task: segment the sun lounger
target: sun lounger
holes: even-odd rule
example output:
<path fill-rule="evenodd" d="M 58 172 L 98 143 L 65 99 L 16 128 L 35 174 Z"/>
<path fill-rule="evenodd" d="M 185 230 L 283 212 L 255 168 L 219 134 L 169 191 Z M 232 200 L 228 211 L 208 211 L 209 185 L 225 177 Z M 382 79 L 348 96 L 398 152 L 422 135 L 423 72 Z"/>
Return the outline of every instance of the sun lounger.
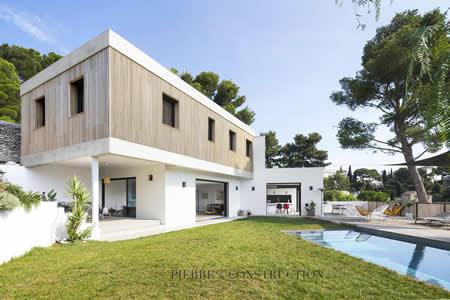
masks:
<path fill-rule="evenodd" d="M 417 225 L 418 221 L 424 221 L 423 225 L 424 224 L 429 225 L 433 223 L 433 222 L 437 222 L 443 224 L 449 225 L 450 223 L 450 212 L 443 212 L 441 213 L 436 215 L 432 217 L 424 217 L 416 218 L 415 222 Z"/>

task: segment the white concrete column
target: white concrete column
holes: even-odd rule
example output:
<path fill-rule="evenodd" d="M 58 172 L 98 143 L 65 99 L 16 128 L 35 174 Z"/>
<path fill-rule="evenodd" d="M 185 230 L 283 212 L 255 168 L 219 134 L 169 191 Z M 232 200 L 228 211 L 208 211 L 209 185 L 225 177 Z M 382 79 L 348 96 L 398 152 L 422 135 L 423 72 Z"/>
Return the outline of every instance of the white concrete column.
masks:
<path fill-rule="evenodd" d="M 91 190 L 92 212 L 92 221 L 93 229 L 91 238 L 95 239 L 99 238 L 100 234 L 99 221 L 99 186 L 100 182 L 99 175 L 99 162 L 97 158 L 93 157 L 91 159 Z"/>

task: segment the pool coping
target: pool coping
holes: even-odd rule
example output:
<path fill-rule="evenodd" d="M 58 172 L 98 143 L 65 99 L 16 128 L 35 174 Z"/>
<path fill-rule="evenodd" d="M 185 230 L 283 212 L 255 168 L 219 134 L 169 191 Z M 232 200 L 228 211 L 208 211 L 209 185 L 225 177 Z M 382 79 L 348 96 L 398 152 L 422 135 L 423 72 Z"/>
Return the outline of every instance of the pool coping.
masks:
<path fill-rule="evenodd" d="M 363 233 L 371 234 L 380 237 L 397 240 L 410 243 L 437 248 L 443 250 L 450 251 L 450 243 L 443 241 L 428 238 L 420 237 L 404 234 L 376 229 L 370 228 L 365 227 L 353 224 L 339 223 L 340 224 L 352 228 L 356 231 Z M 332 231 L 343 230 L 341 229 L 311 229 L 309 230 L 283 230 L 282 232 L 290 234 L 294 234 L 300 232 L 309 232 L 328 231 Z"/>

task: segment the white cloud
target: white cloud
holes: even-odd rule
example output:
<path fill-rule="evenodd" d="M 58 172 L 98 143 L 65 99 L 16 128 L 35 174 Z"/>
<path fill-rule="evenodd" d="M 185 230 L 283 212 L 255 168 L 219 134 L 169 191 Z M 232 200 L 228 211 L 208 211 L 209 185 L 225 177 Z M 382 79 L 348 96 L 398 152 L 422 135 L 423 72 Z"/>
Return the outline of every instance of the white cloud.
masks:
<path fill-rule="evenodd" d="M 39 17 L 24 13 L 25 12 L 19 12 L 9 7 L 4 5 L 0 5 L 0 19 L 6 22 L 14 25 L 18 27 L 22 31 L 31 35 L 35 38 L 41 41 L 54 44 L 56 42 L 47 29 L 47 27 L 44 23 Z"/>

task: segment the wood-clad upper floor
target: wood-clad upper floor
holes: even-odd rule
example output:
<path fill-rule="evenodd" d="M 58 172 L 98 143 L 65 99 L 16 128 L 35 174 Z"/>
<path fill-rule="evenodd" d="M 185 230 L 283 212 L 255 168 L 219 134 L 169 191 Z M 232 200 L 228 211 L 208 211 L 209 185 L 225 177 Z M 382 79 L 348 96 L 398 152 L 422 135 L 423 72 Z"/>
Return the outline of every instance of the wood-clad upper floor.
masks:
<path fill-rule="evenodd" d="M 253 135 L 200 102 L 143 66 L 135 62 L 126 55 L 111 47 L 107 47 L 22 95 L 22 155 L 36 154 L 107 137 L 112 137 L 132 142 L 247 171 L 252 171 L 252 149 Z M 82 103 L 73 101 L 82 93 Z M 80 78 L 85 85 L 80 93 Z"/>
<path fill-rule="evenodd" d="M 196 101 L 184 93 L 119 52 L 111 48 L 110 55 L 110 68 L 111 136 L 117 138 L 213 162 L 248 171 L 252 170 L 252 158 L 246 155 L 246 141 L 253 142 L 253 136 Z M 175 102 L 175 126 L 163 123 L 163 111 L 164 95 Z M 209 141 L 208 136 L 208 119 L 214 119 L 214 141 Z M 229 137 L 230 131 L 236 134 L 235 150 L 230 150 L 229 143 Z"/>
<path fill-rule="evenodd" d="M 109 97 L 108 93 L 109 75 L 109 55 L 110 49 L 106 48 L 21 96 L 21 152 L 22 156 L 58 149 L 64 147 L 107 137 L 109 136 Z M 85 102 L 84 112 L 75 114 L 71 108 L 70 96 L 71 92 L 71 83 L 81 78 L 84 78 L 84 92 Z"/>

